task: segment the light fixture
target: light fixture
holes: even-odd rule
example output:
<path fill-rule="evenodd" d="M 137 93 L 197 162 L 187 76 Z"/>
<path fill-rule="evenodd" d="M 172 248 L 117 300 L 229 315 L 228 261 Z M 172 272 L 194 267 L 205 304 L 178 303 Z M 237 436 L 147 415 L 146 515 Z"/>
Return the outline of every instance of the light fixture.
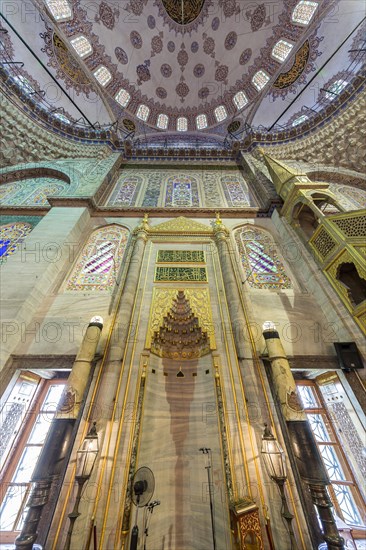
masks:
<path fill-rule="evenodd" d="M 292 528 L 292 521 L 294 517 L 290 512 L 288 506 L 284 487 L 287 477 L 286 457 L 284 452 L 277 440 L 265 423 L 265 428 L 262 437 L 262 445 L 261 452 L 265 465 L 266 470 L 269 476 L 278 486 L 282 503 L 281 515 L 286 521 L 291 543 L 290 550 L 296 550 L 297 548 L 294 532 Z"/>
<path fill-rule="evenodd" d="M 68 516 L 70 520 L 70 523 L 64 547 L 64 550 L 70 550 L 71 540 L 75 522 L 80 515 L 79 508 L 83 487 L 90 477 L 94 466 L 99 449 L 98 440 L 98 435 L 96 429 L 96 422 L 94 422 L 77 453 L 76 460 L 76 472 L 75 479 L 78 485 L 77 493 L 73 510 Z"/>

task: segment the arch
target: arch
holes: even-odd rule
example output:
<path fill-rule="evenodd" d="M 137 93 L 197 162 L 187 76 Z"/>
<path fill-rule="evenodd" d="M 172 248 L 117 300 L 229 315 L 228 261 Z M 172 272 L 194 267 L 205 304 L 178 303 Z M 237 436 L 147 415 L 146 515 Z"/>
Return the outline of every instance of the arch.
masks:
<path fill-rule="evenodd" d="M 340 204 L 337 199 L 333 194 L 321 191 L 313 191 L 309 194 L 314 204 L 323 215 L 330 215 L 336 213 L 343 212 L 344 210 Z"/>
<path fill-rule="evenodd" d="M 337 184 L 341 184 L 347 186 L 362 189 L 366 191 L 366 179 L 352 175 L 340 172 L 339 168 L 333 170 L 329 166 L 329 169 L 323 168 L 324 169 L 306 171 L 306 175 L 313 181 L 320 181 L 333 183 Z"/>
<path fill-rule="evenodd" d="M 79 256 L 68 280 L 66 286 L 66 291 L 89 291 L 112 290 L 116 281 L 122 262 L 127 245 L 130 231 L 124 227 L 114 224 L 96 229 L 90 236 L 87 242 L 84 246 Z"/>
<path fill-rule="evenodd" d="M 65 184 L 59 181 L 46 180 L 44 181 L 36 179 L 24 180 L 24 183 L 16 182 L 7 183 L 1 186 L 0 187 L 0 198 L 4 205 L 13 205 L 20 206 L 24 205 L 28 206 L 37 205 L 48 205 L 47 196 L 60 194 L 64 192 L 65 188 Z"/>
<path fill-rule="evenodd" d="M 344 262 L 339 265 L 337 270 L 336 279 L 344 286 L 347 291 L 348 297 L 353 306 L 357 306 L 366 299 L 366 280 L 361 277 L 360 276 L 356 267 L 353 262 Z"/>
<path fill-rule="evenodd" d="M 28 168 L 9 171 L 5 173 L 0 174 L 0 185 L 3 184 L 20 181 L 25 179 L 36 178 L 50 178 L 63 181 L 68 184 L 72 183 L 71 182 L 70 178 L 64 173 L 58 170 L 46 167 L 34 167 L 32 168 Z"/>
<path fill-rule="evenodd" d="M 314 233 L 318 226 L 319 222 L 319 218 L 310 205 L 303 200 L 296 203 L 293 208 L 291 217 L 292 221 L 299 225 L 307 238 L 310 239 Z M 316 207 L 314 204 L 314 210 Z"/>
<path fill-rule="evenodd" d="M 269 289 L 288 289 L 293 287 L 290 279 L 287 275 L 283 264 L 279 257 L 276 245 L 272 237 L 264 230 L 252 225 L 245 225 L 235 230 L 234 237 L 242 266 L 248 283 L 252 288 Z"/>
<path fill-rule="evenodd" d="M 0 226 L 0 265 L 5 262 L 7 257 L 15 253 L 19 246 L 24 240 L 28 234 L 32 231 L 32 226 L 30 223 L 22 222 L 16 222 L 14 223 L 10 223 Z"/>
<path fill-rule="evenodd" d="M 199 197 L 197 181 L 193 176 L 188 176 L 182 173 L 175 176 L 169 177 L 167 181 L 166 188 L 165 207 L 199 207 Z"/>

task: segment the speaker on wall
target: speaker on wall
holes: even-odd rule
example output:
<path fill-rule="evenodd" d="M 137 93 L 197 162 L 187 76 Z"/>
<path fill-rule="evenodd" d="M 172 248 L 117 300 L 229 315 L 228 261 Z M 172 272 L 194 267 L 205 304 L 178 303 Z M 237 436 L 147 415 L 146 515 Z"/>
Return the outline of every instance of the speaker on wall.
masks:
<path fill-rule="evenodd" d="M 363 368 L 363 361 L 356 344 L 353 342 L 340 342 L 342 343 L 335 342 L 334 344 L 337 355 L 338 361 L 341 368 L 346 371 L 349 371 L 353 369 L 358 369 Z"/>

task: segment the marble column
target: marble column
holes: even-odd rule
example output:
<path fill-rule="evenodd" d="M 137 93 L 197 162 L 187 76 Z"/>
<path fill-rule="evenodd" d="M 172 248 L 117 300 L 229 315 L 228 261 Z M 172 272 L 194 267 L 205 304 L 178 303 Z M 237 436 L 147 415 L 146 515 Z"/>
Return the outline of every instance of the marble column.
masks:
<path fill-rule="evenodd" d="M 112 343 L 109 356 L 109 361 L 122 361 L 127 342 L 129 331 L 134 336 L 134 328 L 130 326 L 137 289 L 147 238 L 147 233 L 149 228 L 146 217 L 143 221 L 136 229 L 135 228 L 133 250 L 131 255 L 129 267 L 123 290 L 122 298 L 117 319 L 117 326 L 113 328 L 117 333 L 116 337 L 112 337 Z"/>
<path fill-rule="evenodd" d="M 227 301 L 230 315 L 232 333 L 236 347 L 238 359 L 243 359 L 249 356 L 249 352 L 245 347 L 245 329 L 246 325 L 245 318 L 241 303 L 241 298 L 234 273 L 233 269 L 232 258 L 234 251 L 228 238 L 229 234 L 227 229 L 218 216 L 214 226 L 215 240 L 216 240 L 220 263 L 224 284 Z"/>
<path fill-rule="evenodd" d="M 48 435 L 32 477 L 34 484 L 28 505 L 29 509 L 22 531 L 15 541 L 15 550 L 32 550 L 33 544 L 36 540 L 38 535 L 37 530 L 44 506 L 47 504 L 53 483 L 58 480 L 63 471 L 68 453 L 72 444 L 74 427 L 78 417 L 91 371 L 92 364 L 100 337 L 103 325 L 101 317 L 94 317 L 89 324 L 76 358 L 61 400 L 49 430 Z"/>
<path fill-rule="evenodd" d="M 338 550 L 344 548 L 344 539 L 340 536 L 331 510 L 332 506 L 326 487 L 330 482 L 301 402 L 285 351 L 276 328 L 271 322 L 264 327 L 263 334 L 266 344 L 271 365 L 273 385 L 286 423 L 292 448 L 296 461 L 299 473 L 304 482 L 309 486 L 312 500 L 317 509 L 322 526 L 324 539 L 327 543 L 328 550 Z"/>

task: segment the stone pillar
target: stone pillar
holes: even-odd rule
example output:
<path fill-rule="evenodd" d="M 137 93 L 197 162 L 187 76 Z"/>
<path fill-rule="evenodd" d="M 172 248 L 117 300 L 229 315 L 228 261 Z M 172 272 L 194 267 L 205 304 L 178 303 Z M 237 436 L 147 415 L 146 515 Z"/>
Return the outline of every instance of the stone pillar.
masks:
<path fill-rule="evenodd" d="M 135 238 L 128 271 L 123 290 L 122 299 L 117 319 L 118 326 L 116 327 L 118 332 L 118 339 L 112 338 L 113 343 L 110 350 L 109 361 L 121 361 L 126 347 L 128 332 L 129 332 L 132 315 L 140 273 L 147 239 L 148 224 L 146 216 L 143 221 L 135 230 Z"/>
<path fill-rule="evenodd" d="M 312 500 L 317 509 L 323 529 L 323 535 L 329 550 L 335 550 L 344 549 L 344 539 L 340 536 L 331 510 L 332 506 L 326 487 L 330 482 L 301 402 L 285 351 L 277 331 L 272 323 L 268 323 L 263 333 L 267 348 L 272 370 L 272 378 L 278 400 L 286 423 L 293 452 L 301 478 L 309 487 Z"/>
<path fill-rule="evenodd" d="M 233 266 L 231 256 L 234 252 L 231 247 L 231 243 L 228 239 L 229 234 L 227 229 L 223 224 L 218 215 L 214 226 L 214 230 L 217 246 L 228 306 L 230 315 L 231 327 L 236 347 L 237 353 L 239 359 L 244 359 L 248 354 L 245 349 L 245 329 L 246 325 L 245 318 L 241 303 L 241 298 L 233 270 Z"/>
<path fill-rule="evenodd" d="M 43 507 L 47 504 L 52 484 L 58 480 L 63 471 L 68 454 L 72 444 L 73 429 L 79 414 L 92 367 L 92 364 L 103 326 L 101 317 L 94 317 L 88 327 L 76 358 L 66 386 L 55 416 L 53 420 L 45 443 L 33 474 L 32 480 L 35 484 L 32 491 L 29 502 L 29 510 L 22 530 L 15 542 L 15 550 L 32 550 L 33 544 L 37 538 L 37 529 L 42 513 Z"/>

